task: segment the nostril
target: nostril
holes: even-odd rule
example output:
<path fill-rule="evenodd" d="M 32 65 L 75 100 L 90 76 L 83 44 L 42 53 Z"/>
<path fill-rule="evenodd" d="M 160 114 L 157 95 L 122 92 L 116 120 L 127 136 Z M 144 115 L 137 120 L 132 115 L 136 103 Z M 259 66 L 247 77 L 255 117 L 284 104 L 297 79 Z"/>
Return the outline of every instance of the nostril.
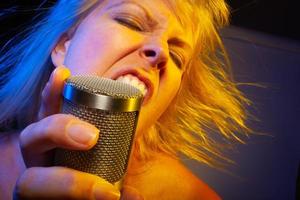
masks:
<path fill-rule="evenodd" d="M 163 61 L 157 64 L 158 69 L 163 69 L 165 67 L 166 63 L 166 62 Z"/>
<path fill-rule="evenodd" d="M 156 56 L 156 52 L 152 50 L 145 50 L 144 53 L 146 57 L 155 57 Z"/>
<path fill-rule="evenodd" d="M 155 46 L 148 46 L 141 48 L 141 50 L 139 51 L 139 55 L 143 58 L 149 63 L 151 67 L 156 68 L 161 70 L 162 69 L 166 66 L 168 59 L 168 57 L 163 48 Z"/>

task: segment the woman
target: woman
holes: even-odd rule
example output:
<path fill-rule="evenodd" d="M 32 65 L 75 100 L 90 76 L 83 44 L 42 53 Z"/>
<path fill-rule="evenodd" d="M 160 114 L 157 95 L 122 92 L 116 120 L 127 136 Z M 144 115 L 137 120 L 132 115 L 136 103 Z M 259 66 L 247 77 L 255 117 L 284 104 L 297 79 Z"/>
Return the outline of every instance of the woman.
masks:
<path fill-rule="evenodd" d="M 40 22 L 35 26 L 30 34 L 1 58 L 1 83 L 5 83 L 0 90 L 2 112 L 0 116 L 4 132 L 1 137 L 1 162 L 0 171 L 7 177 L 1 176 L 1 195 L 9 199 L 14 191 L 15 198 L 23 199 L 117 199 L 121 196 L 125 199 L 217 199 L 221 198 L 208 186 L 191 173 L 179 160 L 177 156 L 181 153 L 208 165 L 216 167 L 221 166 L 222 161 L 230 161 L 222 157 L 221 150 L 225 143 L 218 143 L 217 137 L 221 136 L 226 142 L 241 141 L 237 130 L 248 130 L 244 124 L 245 116 L 242 105 L 247 102 L 231 80 L 222 62 L 222 57 L 226 58 L 217 30 L 228 21 L 228 12 L 225 2 L 221 0 L 173 0 L 122 0 L 99 1 L 93 0 L 60 0 Z M 126 77 L 131 84 L 136 84 L 131 80 L 136 79 L 145 95 L 137 128 L 135 142 L 127 172 L 124 178 L 122 192 L 99 177 L 63 167 L 51 167 L 52 150 L 57 147 L 76 150 L 87 150 L 93 147 L 102 132 L 92 125 L 68 115 L 59 114 L 63 81 L 71 75 L 92 74 L 117 80 L 120 76 Z M 207 128 L 218 130 L 219 135 L 208 135 Z"/>

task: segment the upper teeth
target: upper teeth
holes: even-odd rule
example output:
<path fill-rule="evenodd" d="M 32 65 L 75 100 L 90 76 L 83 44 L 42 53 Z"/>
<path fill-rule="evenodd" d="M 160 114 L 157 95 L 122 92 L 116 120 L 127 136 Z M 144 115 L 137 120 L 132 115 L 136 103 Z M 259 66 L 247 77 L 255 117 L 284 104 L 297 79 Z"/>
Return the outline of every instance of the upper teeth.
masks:
<path fill-rule="evenodd" d="M 130 74 L 126 74 L 128 75 L 121 76 L 116 79 L 116 81 L 118 81 L 129 84 L 137 88 L 141 91 L 144 96 L 147 92 L 147 88 L 144 82 L 143 82 L 136 77 Z"/>

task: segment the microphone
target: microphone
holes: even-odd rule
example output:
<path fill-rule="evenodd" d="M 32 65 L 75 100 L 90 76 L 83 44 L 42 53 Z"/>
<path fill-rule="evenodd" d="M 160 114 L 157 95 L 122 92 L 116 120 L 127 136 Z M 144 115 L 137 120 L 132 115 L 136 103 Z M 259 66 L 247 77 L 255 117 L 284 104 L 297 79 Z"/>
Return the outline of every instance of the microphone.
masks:
<path fill-rule="evenodd" d="M 54 161 L 55 165 L 63 166 L 90 173 L 97 175 L 112 183 L 116 183 L 122 178 L 126 171 L 136 128 L 140 108 L 142 103 L 143 95 L 140 90 L 128 84 L 109 79 L 99 77 L 99 76 L 82 75 L 80 76 L 72 76 L 65 81 L 63 92 L 63 98 L 62 113 L 71 114 L 79 118 L 96 126 L 100 131 L 100 136 L 96 145 L 91 149 L 87 151 L 80 151 L 60 149 L 56 149 Z"/>

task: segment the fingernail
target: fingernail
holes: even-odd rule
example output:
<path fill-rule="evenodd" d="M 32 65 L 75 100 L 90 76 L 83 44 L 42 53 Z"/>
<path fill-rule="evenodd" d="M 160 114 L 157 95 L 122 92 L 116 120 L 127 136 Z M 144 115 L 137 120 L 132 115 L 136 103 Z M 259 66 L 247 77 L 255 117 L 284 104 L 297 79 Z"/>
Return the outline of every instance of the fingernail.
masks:
<path fill-rule="evenodd" d="M 50 77 L 49 83 L 50 82 L 52 83 L 53 82 L 55 77 L 57 77 L 57 76 L 62 78 L 62 80 L 64 80 L 68 78 L 71 74 L 70 70 L 67 68 L 63 66 L 58 66 L 60 67 L 56 67 L 52 73 Z"/>
<path fill-rule="evenodd" d="M 108 200 L 119 200 L 120 198 L 120 192 L 113 187 L 113 186 L 102 184 L 95 184 L 93 188 L 94 199 L 95 198 L 97 200 L 107 199 Z"/>
<path fill-rule="evenodd" d="M 70 70 L 67 68 L 63 66 L 59 67 L 62 69 L 62 79 L 64 80 L 68 78 L 71 74 Z"/>
<path fill-rule="evenodd" d="M 89 124 L 81 122 L 74 122 L 69 125 L 68 130 L 69 136 L 76 142 L 81 144 L 90 145 L 94 143 L 98 136 L 99 130 L 95 127 Z"/>

